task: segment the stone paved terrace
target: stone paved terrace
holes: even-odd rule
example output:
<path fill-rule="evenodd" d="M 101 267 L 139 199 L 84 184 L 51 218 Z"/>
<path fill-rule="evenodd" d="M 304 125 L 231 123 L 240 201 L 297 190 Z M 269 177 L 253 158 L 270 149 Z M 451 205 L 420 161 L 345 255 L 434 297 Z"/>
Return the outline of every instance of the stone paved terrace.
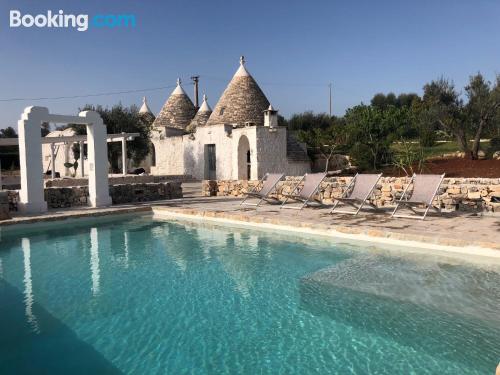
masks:
<path fill-rule="evenodd" d="M 345 214 L 330 215 L 328 208 L 307 207 L 301 211 L 291 210 L 282 210 L 276 205 L 264 204 L 257 209 L 239 206 L 240 199 L 227 197 L 195 197 L 138 204 L 118 205 L 103 209 L 81 208 L 58 210 L 52 210 L 42 215 L 21 216 L 17 215 L 11 220 L 0 221 L 0 226 L 81 217 L 108 215 L 122 213 L 130 213 L 145 214 L 154 211 L 155 215 L 171 218 L 188 218 L 225 222 L 229 224 L 239 222 L 243 224 L 278 229 L 286 229 L 350 239 L 359 239 L 376 243 L 380 242 L 434 248 L 463 248 L 465 253 L 500 256 L 500 216 L 496 215 L 477 216 L 469 213 L 435 215 L 431 213 L 425 221 L 406 219 L 391 219 L 387 213 L 376 213 L 368 208 L 355 217 Z"/>

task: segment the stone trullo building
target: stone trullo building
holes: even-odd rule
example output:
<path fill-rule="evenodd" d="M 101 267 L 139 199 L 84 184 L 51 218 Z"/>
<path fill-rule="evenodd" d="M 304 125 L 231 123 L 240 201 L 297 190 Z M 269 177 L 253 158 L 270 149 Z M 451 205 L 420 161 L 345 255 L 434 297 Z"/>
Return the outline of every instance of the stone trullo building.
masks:
<path fill-rule="evenodd" d="M 310 170 L 310 161 L 303 146 L 290 136 L 286 127 L 278 126 L 278 111 L 273 108 L 253 77 L 247 71 L 243 57 L 239 67 L 212 112 L 205 95 L 202 104 L 197 112 L 191 100 L 183 89 L 179 80 L 175 89 L 164 105 L 153 124 L 152 139 L 155 166 L 151 167 L 151 174 L 174 175 L 190 175 L 198 179 L 261 179 L 266 172 L 282 172 L 288 175 L 302 175 Z"/>

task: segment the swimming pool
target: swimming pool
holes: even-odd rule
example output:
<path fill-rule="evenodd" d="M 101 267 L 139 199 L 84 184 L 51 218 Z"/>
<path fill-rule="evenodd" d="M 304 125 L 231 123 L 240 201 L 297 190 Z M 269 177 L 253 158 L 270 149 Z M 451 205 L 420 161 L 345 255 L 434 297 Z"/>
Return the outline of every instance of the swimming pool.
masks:
<path fill-rule="evenodd" d="M 500 357 L 500 269 L 496 266 L 472 266 L 448 259 L 422 255 L 401 256 L 374 248 L 368 249 L 276 233 L 195 223 L 157 221 L 149 217 L 124 217 L 108 221 L 61 223 L 48 227 L 1 232 L 0 249 L 0 374 L 46 373 L 55 374 L 328 374 L 492 374 Z"/>

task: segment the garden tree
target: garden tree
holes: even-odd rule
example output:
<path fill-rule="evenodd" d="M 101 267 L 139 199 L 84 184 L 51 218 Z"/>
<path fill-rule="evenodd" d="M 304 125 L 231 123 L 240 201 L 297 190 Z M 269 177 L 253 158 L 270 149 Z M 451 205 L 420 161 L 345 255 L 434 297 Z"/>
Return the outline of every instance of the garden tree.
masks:
<path fill-rule="evenodd" d="M 415 93 L 401 93 L 397 98 L 397 106 L 401 108 L 405 107 L 410 108 L 415 101 L 419 101 L 420 97 Z"/>
<path fill-rule="evenodd" d="M 390 93 L 386 95 L 382 93 L 377 93 L 371 100 L 371 105 L 381 110 L 385 110 L 392 106 L 400 108 L 405 107 L 411 107 L 413 101 L 419 99 L 418 95 L 414 93 L 402 93 L 397 96 L 393 93 Z"/>
<path fill-rule="evenodd" d="M 315 114 L 311 111 L 307 111 L 302 113 L 292 115 L 292 116 L 288 121 L 288 128 L 292 131 L 297 131 L 301 130 L 306 131 L 316 128 L 325 129 L 332 125 L 333 121 L 329 115 L 325 113 Z"/>
<path fill-rule="evenodd" d="M 374 96 L 371 100 L 371 106 L 375 107 L 381 110 L 385 110 L 386 108 L 390 106 L 394 106 L 397 104 L 397 100 L 395 95 L 394 93 L 390 93 L 386 95 L 382 93 L 378 93 L 374 95 Z"/>
<path fill-rule="evenodd" d="M 137 133 L 141 134 L 132 141 L 128 141 L 127 146 L 127 157 L 132 159 L 136 164 L 142 161 L 146 157 L 149 152 L 149 140 L 151 129 L 151 123 L 148 121 L 144 121 L 138 113 L 138 108 L 134 105 L 127 107 L 123 107 L 121 103 L 110 108 L 105 108 L 101 106 L 87 105 L 79 111 L 91 110 L 98 112 L 101 116 L 109 134 L 113 134 L 125 132 L 128 133 Z M 118 162 L 121 151 L 121 143 L 113 142 L 115 143 L 108 143 L 108 159 L 111 165 L 111 169 L 114 174 L 120 172 Z M 74 129 L 77 134 L 86 134 L 86 126 L 71 124 L 70 126 Z M 79 159 L 79 151 L 77 146 L 75 155 L 75 159 Z"/>
<path fill-rule="evenodd" d="M 16 145 L 12 146 L 8 146 L 0 147 L 0 167 L 6 168 L 10 167 L 11 170 L 18 168 L 19 164 L 19 147 Z M 18 138 L 18 134 L 14 128 L 10 126 L 4 129 L 0 129 L 0 138 Z"/>
<path fill-rule="evenodd" d="M 9 126 L 9 127 L 2 129 L 0 129 L 0 138 L 17 138 L 18 136 L 17 132 L 16 131 L 13 127 Z"/>
<path fill-rule="evenodd" d="M 407 140 L 416 138 L 418 136 L 418 132 L 413 125 L 411 108 L 405 107 L 399 107 L 391 106 L 383 111 L 383 120 L 387 128 L 389 133 L 387 137 L 389 141 L 393 142 L 398 140 L 403 139 Z"/>
<path fill-rule="evenodd" d="M 500 99 L 500 79 L 498 75 L 494 84 L 486 81 L 482 75 L 479 73 L 470 77 L 469 83 L 464 89 L 469 102 L 464 104 L 452 82 L 442 78 L 425 85 L 424 90 L 423 104 L 428 116 L 432 118 L 445 130 L 453 134 L 464 153 L 473 159 L 477 159 L 480 145 L 481 136 L 487 131 L 493 134 L 499 125 Z M 468 145 L 471 136 L 473 139 L 472 148 Z"/>
<path fill-rule="evenodd" d="M 425 112 L 425 115 L 437 122 L 439 126 L 453 135 L 461 148 L 467 155 L 470 155 L 469 145 L 467 140 L 468 136 L 464 118 L 463 103 L 459 96 L 459 94 L 455 88 L 453 82 L 443 78 L 441 78 L 425 85 L 424 90 L 423 101 L 421 110 Z"/>
<path fill-rule="evenodd" d="M 308 131 L 302 130 L 298 132 L 298 139 L 302 142 L 306 143 L 310 148 L 323 156 L 325 160 L 325 172 L 328 172 L 330 162 L 334 155 L 342 153 L 345 149 L 347 142 L 347 133 L 345 127 L 340 122 L 336 122 L 326 129 L 314 128 Z"/>
<path fill-rule="evenodd" d="M 421 147 L 430 147 L 434 146 L 437 137 L 436 132 L 439 128 L 439 125 L 435 117 L 421 99 L 417 99 L 412 102 L 412 105 L 409 111 L 410 120 L 412 124 L 411 128 L 416 132 Z"/>
<path fill-rule="evenodd" d="M 394 138 L 394 126 L 395 124 L 394 113 L 389 114 L 374 106 L 359 105 L 347 110 L 345 115 L 347 138 L 350 150 L 349 153 L 359 168 L 364 169 L 378 169 L 382 164 L 390 161 L 390 146 Z"/>
<path fill-rule="evenodd" d="M 468 101 L 464 108 L 465 114 L 465 122 L 464 126 L 470 133 L 473 137 L 473 141 L 471 151 L 471 155 L 472 159 L 477 159 L 480 145 L 480 140 L 485 131 L 490 130 L 494 127 L 499 127 L 498 116 L 500 105 L 500 76 L 497 75 L 495 84 L 485 80 L 482 75 L 479 73 L 470 77 L 469 83 L 465 88 Z"/>

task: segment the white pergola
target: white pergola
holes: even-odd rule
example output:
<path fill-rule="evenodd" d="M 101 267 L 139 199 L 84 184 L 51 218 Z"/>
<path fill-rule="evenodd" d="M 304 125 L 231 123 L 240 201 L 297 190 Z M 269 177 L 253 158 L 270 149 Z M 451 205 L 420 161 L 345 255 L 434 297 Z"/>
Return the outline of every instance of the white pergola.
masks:
<path fill-rule="evenodd" d="M 51 165 L 54 166 L 55 158 L 55 145 L 60 144 L 78 143 L 80 147 L 80 150 L 83 150 L 83 145 L 87 143 L 87 135 L 76 135 L 72 136 L 44 137 L 41 138 L 41 144 L 51 144 Z M 140 133 L 119 133 L 117 134 L 107 134 L 106 139 L 107 143 L 118 142 L 122 143 L 122 173 L 124 176 L 127 172 L 126 168 L 127 162 L 127 141 L 131 141 L 140 136 Z M 19 146 L 19 138 L 0 138 L 0 146 Z M 81 156 L 79 166 L 79 173 L 81 177 L 84 177 L 84 166 L 83 159 Z M 55 179 L 55 171 L 52 166 L 51 174 L 51 178 Z M 1 182 L 1 169 L 0 171 L 0 184 Z"/>

